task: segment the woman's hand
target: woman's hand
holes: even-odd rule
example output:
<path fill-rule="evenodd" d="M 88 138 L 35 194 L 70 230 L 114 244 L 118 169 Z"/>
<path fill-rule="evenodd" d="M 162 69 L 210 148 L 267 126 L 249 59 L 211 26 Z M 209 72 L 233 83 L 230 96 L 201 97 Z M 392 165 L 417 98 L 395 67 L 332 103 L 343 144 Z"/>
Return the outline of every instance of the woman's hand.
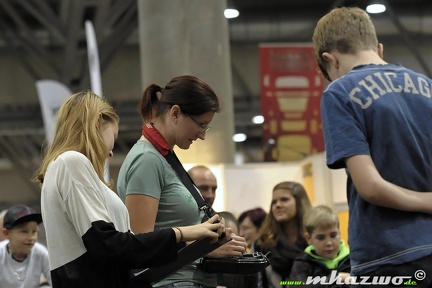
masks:
<path fill-rule="evenodd" d="M 175 231 L 176 235 L 177 242 L 184 241 L 188 242 L 205 238 L 212 238 L 216 241 L 225 233 L 226 235 L 222 237 L 221 241 L 227 242 L 231 240 L 231 233 L 230 229 L 228 234 L 223 222 L 214 223 L 216 220 L 220 220 L 220 218 L 217 214 L 207 221 L 203 223 L 191 226 L 176 227 L 172 229 Z"/>
<path fill-rule="evenodd" d="M 208 257 L 219 258 L 233 256 L 241 256 L 246 252 L 247 244 L 244 238 L 240 236 L 238 236 L 233 233 L 231 233 L 231 237 L 232 239 L 217 249 L 207 254 Z M 230 230 L 228 227 L 226 231 Z"/>

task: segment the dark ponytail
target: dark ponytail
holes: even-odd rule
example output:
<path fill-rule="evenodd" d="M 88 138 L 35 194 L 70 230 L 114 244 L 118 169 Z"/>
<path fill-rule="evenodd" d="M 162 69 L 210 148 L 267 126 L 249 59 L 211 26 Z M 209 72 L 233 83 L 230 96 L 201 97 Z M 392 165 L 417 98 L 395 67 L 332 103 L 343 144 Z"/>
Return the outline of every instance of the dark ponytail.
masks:
<path fill-rule="evenodd" d="M 164 114 L 166 111 L 174 105 L 178 105 L 183 113 L 190 115 L 200 115 L 209 111 L 220 112 L 220 103 L 218 98 L 212 88 L 204 81 L 192 75 L 182 75 L 174 78 L 163 88 L 156 84 L 149 85 L 145 90 L 139 102 L 139 111 L 145 123 L 149 122 L 154 118 Z"/>
<path fill-rule="evenodd" d="M 156 116 L 153 111 L 156 104 L 159 100 L 157 93 L 162 91 L 162 89 L 159 85 L 155 84 L 151 84 L 146 88 L 141 97 L 138 104 L 138 108 L 142 118 L 143 119 L 145 123 L 150 122 L 153 117 Z"/>

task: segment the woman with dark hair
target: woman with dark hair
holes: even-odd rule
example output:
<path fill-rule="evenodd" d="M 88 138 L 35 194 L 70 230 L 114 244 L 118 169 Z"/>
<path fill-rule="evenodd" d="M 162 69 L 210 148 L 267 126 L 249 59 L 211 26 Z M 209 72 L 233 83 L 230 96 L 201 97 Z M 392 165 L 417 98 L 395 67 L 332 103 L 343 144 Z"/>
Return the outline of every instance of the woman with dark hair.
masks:
<path fill-rule="evenodd" d="M 238 216 L 238 221 L 240 229 L 240 235 L 244 237 L 248 245 L 249 250 L 253 252 L 254 248 L 253 246 L 258 238 L 260 229 L 265 218 L 267 214 L 261 207 L 256 208 L 245 211 Z"/>
<path fill-rule="evenodd" d="M 272 200 L 270 210 L 265 219 L 261 228 L 260 235 L 257 241 L 256 250 L 264 253 L 271 252 L 269 258 L 271 265 L 266 268 L 265 272 L 262 273 L 262 287 L 266 288 L 281 287 L 281 281 L 286 280 L 289 275 L 295 258 L 302 255 L 304 250 L 308 245 L 304 237 L 303 217 L 306 212 L 310 210 L 311 205 L 305 189 L 300 183 L 289 181 L 278 183 L 273 189 Z"/>
<path fill-rule="evenodd" d="M 220 109 L 220 103 L 217 96 L 210 86 L 200 79 L 190 75 L 175 77 L 164 87 L 154 84 L 149 85 L 145 90 L 139 102 L 139 109 L 143 122 L 142 136 L 129 152 L 120 170 L 118 180 L 118 191 L 120 196 L 125 202 L 130 214 L 132 231 L 139 233 L 154 231 L 166 228 L 200 223 L 205 216 L 203 211 L 199 209 L 190 192 L 179 178 L 164 156 L 171 152 L 175 146 L 184 149 L 188 149 L 192 143 L 198 139 L 204 140 L 214 116 Z M 163 280 L 154 284 L 154 287 L 216 287 L 216 275 L 207 274 L 199 270 L 197 261 L 183 267 Z M 237 239 L 233 239 L 208 255 L 213 257 L 240 256 L 245 252 L 246 242 L 243 243 Z"/>

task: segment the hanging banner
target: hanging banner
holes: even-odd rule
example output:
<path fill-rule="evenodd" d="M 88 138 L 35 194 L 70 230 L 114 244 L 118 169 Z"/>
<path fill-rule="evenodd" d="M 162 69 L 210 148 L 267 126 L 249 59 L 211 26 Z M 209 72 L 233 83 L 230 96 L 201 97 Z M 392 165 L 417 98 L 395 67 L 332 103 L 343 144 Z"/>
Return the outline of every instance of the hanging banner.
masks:
<path fill-rule="evenodd" d="M 97 44 L 96 37 L 93 25 L 91 21 L 87 20 L 85 23 L 85 27 L 87 46 L 87 51 L 89 68 L 89 72 L 92 92 L 102 97 L 102 87 L 100 67 L 98 48 Z"/>
<path fill-rule="evenodd" d="M 36 82 L 36 87 L 41 107 L 42 115 L 46 138 L 50 146 L 53 141 L 56 123 L 56 114 L 61 105 L 63 104 L 67 97 L 71 95 L 70 90 L 63 84 L 55 80 L 40 80 Z"/>
<path fill-rule="evenodd" d="M 324 86 L 323 78 L 319 73 L 311 44 L 262 44 L 259 48 L 260 59 L 261 103 L 262 111 L 265 121 L 263 125 L 264 157 L 266 161 L 295 161 L 300 160 L 311 154 L 324 151 L 324 144 L 322 130 L 320 110 L 320 101 Z"/>
<path fill-rule="evenodd" d="M 87 46 L 88 63 L 89 67 L 89 71 L 91 86 L 91 91 L 97 95 L 103 98 L 103 93 L 102 86 L 100 66 L 99 56 L 97 42 L 94 27 L 91 21 L 87 20 L 85 22 L 85 27 Z M 107 159 L 104 172 L 104 177 L 107 182 L 111 181 L 110 180 L 109 167 L 109 162 Z"/>

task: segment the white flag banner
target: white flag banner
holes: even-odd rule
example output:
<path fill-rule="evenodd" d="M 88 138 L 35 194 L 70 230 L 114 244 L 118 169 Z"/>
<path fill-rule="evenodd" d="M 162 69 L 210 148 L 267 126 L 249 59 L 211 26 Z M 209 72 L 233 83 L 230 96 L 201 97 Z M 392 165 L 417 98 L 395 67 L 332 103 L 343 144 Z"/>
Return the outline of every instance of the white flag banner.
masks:
<path fill-rule="evenodd" d="M 94 27 L 91 21 L 87 20 L 85 23 L 85 27 L 87 46 L 87 50 L 89 67 L 89 71 L 91 86 L 91 90 L 96 94 L 102 97 L 102 88 L 101 77 L 99 57 L 98 49 Z"/>
<path fill-rule="evenodd" d="M 56 123 L 56 116 L 57 112 L 60 107 L 71 93 L 69 89 L 63 84 L 55 80 L 40 80 L 36 82 L 36 87 L 41 107 L 43 122 L 46 136 L 49 146 L 52 142 L 53 141 Z"/>
<path fill-rule="evenodd" d="M 90 79 L 92 92 L 101 97 L 103 97 L 102 85 L 100 67 L 99 56 L 97 42 L 94 27 L 91 21 L 87 20 L 85 22 L 85 27 L 87 46 L 87 50 L 89 70 Z M 105 170 L 104 176 L 106 181 L 110 181 L 109 168 L 109 163 L 110 162 L 106 161 Z"/>

